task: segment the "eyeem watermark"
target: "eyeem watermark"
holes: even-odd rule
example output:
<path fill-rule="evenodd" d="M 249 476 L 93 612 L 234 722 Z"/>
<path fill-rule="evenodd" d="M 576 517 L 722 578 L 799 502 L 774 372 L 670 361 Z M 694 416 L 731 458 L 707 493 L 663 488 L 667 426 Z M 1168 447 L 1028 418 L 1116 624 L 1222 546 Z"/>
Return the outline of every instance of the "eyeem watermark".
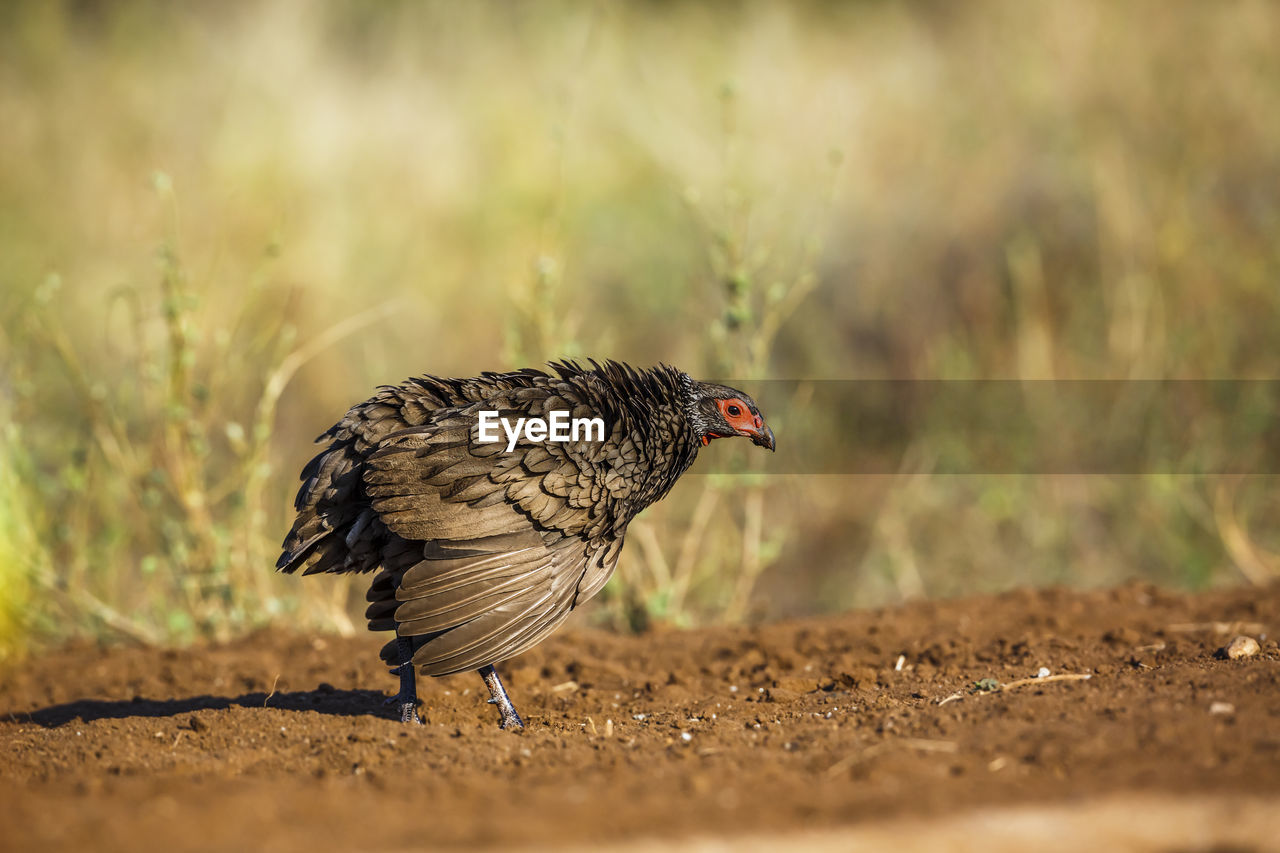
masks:
<path fill-rule="evenodd" d="M 602 418 L 571 418 L 567 411 L 552 411 L 549 418 L 533 417 L 520 417 L 512 424 L 511 420 L 500 416 L 497 410 L 479 411 L 478 428 L 478 442 L 483 443 L 496 443 L 502 440 L 499 430 L 499 425 L 507 440 L 506 452 L 512 452 L 522 437 L 530 442 L 537 443 L 545 441 L 559 442 L 604 441 L 605 425 Z"/>

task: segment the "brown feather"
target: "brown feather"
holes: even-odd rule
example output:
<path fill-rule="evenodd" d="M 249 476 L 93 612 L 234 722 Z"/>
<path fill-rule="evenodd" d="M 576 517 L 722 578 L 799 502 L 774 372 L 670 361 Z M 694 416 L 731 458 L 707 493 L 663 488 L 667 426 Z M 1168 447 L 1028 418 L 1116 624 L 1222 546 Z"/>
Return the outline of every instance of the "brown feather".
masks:
<path fill-rule="evenodd" d="M 378 572 L 368 587 L 366 617 L 372 630 L 392 630 L 414 641 L 414 664 L 426 674 L 439 675 L 493 664 L 531 647 L 604 586 L 615 568 L 631 517 L 666 493 L 696 457 L 701 444 L 690 405 L 701 389 L 733 390 L 698 384 L 669 366 L 640 371 L 611 361 L 588 368 L 569 363 L 552 364 L 554 375 L 531 369 L 459 380 L 425 376 L 381 389 L 319 437 L 327 445 L 305 467 L 296 501 L 297 517 L 277 565 L 283 572 Z M 509 453 L 505 442 L 478 442 L 478 413 L 490 409 L 505 417 L 547 417 L 560 410 L 575 418 L 600 418 L 606 424 L 604 441 L 531 442 L 523 437 Z M 385 660 L 397 662 L 395 642 L 382 651 Z"/>

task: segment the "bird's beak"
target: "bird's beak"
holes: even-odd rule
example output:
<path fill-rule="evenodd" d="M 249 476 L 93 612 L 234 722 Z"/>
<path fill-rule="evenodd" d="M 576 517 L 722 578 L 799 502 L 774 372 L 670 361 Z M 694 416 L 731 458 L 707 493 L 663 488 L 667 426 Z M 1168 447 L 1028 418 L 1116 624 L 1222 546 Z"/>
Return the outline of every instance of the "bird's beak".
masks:
<path fill-rule="evenodd" d="M 769 449 L 772 452 L 776 452 L 776 444 L 774 435 L 771 429 L 767 426 L 762 426 L 762 428 L 749 434 L 753 444 Z"/>

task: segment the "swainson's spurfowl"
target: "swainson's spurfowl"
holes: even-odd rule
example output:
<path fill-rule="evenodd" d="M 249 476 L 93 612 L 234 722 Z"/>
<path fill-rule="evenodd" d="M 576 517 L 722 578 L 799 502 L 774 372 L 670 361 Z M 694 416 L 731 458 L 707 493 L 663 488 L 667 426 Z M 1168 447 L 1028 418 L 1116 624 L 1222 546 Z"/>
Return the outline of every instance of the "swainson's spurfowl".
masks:
<path fill-rule="evenodd" d="M 369 629 L 395 631 L 397 637 L 382 649 L 382 658 L 399 669 L 401 720 L 418 722 L 414 670 L 433 677 L 478 669 L 500 711 L 502 728 L 523 726 L 493 667 L 542 641 L 577 607 L 601 589 L 615 568 L 629 522 L 643 509 L 664 496 L 712 439 L 742 435 L 773 451 L 776 440 L 751 397 L 733 388 L 701 382 L 668 365 L 640 371 L 619 362 L 590 363 L 590 368 L 573 362 L 552 363 L 552 373 L 531 369 L 460 379 L 425 376 L 387 387 L 355 407 L 318 439 L 327 445 L 302 471 L 296 518 L 276 567 L 284 572 L 377 572 L 367 592 Z"/>

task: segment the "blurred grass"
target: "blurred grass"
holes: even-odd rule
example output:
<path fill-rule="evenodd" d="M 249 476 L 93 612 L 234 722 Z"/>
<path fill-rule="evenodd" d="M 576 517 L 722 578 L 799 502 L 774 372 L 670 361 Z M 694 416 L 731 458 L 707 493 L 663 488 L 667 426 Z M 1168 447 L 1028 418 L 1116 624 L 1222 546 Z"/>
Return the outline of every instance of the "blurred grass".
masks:
<path fill-rule="evenodd" d="M 20 437 L 13 423 L 5 423 L 0 435 L 0 589 L 3 593 L 0 597 L 0 665 L 23 653 L 27 646 L 27 637 L 35 626 L 32 580 L 47 568 L 32 562 L 43 557 L 43 549 L 32 538 L 37 528 L 35 519 L 30 518 L 17 466 L 21 458 L 15 449 Z"/>
<path fill-rule="evenodd" d="M 0 509 L 0 638 L 119 634 L 164 642 L 233 634 L 272 620 L 349 630 L 348 584 L 274 577 L 271 567 L 309 440 L 376 385 L 421 372 L 465 374 L 579 354 L 675 364 L 710 378 L 768 378 L 1271 378 L 1280 328 L 1280 9 L 1265 2 L 1190 3 L 516 4 L 227 3 L 190 7 L 135 0 L 123 3 L 9 2 L 0 11 L 0 415 L 4 417 Z M 1189 586 L 1274 577 L 1280 564 L 1275 478 L 938 476 L 922 446 L 889 478 L 696 476 L 644 515 L 599 614 L 619 625 L 787 615 L 1030 583 L 1106 584 L 1136 577 Z M 782 443 L 792 428 L 839 429 L 798 400 L 769 416 Z"/>

